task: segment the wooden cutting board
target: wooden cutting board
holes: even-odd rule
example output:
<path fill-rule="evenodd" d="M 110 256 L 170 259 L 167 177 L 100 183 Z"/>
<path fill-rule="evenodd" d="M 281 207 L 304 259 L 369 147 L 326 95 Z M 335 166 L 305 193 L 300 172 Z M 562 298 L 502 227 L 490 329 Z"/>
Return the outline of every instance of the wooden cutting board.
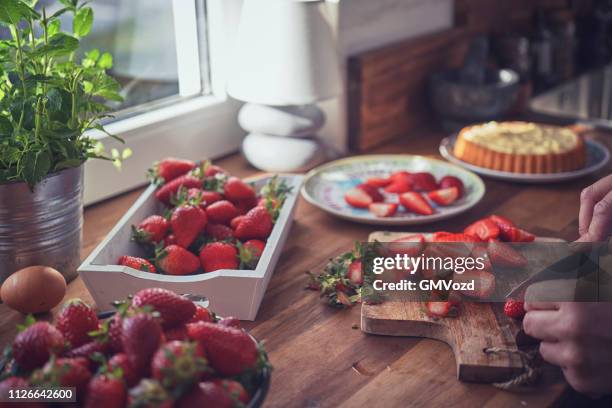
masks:
<path fill-rule="evenodd" d="M 443 341 L 450 346 L 455 356 L 458 380 L 476 382 L 493 382 L 506 380 L 522 372 L 524 367 L 519 356 L 514 354 L 504 353 L 484 353 L 485 348 L 496 347 L 515 350 L 521 344 L 529 340 L 521 330 L 520 323 L 503 315 L 503 302 L 491 303 L 462 302 L 458 317 L 437 319 L 429 317 L 426 313 L 422 302 L 411 300 L 411 291 L 394 292 L 393 298 L 376 305 L 361 304 L 361 330 L 367 333 L 380 335 L 422 337 Z M 374 232 L 369 236 L 369 241 L 387 242 L 414 233 Z M 538 241 L 563 241 L 553 238 L 538 238 Z"/>

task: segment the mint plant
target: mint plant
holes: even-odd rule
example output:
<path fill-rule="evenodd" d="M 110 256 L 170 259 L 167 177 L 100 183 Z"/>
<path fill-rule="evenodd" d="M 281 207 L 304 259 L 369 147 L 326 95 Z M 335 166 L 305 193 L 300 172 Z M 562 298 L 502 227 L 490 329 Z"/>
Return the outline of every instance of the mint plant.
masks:
<path fill-rule="evenodd" d="M 8 28 L 10 38 L 0 41 L 0 182 L 25 181 L 32 187 L 50 173 L 66 168 L 79 166 L 89 158 L 116 160 L 118 155 L 115 150 L 112 157 L 107 157 L 96 141 L 85 133 L 91 130 L 106 132 L 100 120 L 109 116 L 108 101 L 121 101 L 119 82 L 106 73 L 113 65 L 112 55 L 95 49 L 85 52 L 83 57 L 78 57 L 79 41 L 90 33 L 94 17 L 92 8 L 80 0 L 58 0 L 63 7 L 49 15 L 45 8 L 36 8 L 37 0 L 0 0 L 0 24 Z M 72 28 L 68 30 L 61 26 L 60 16 L 67 13 L 72 16 Z"/>

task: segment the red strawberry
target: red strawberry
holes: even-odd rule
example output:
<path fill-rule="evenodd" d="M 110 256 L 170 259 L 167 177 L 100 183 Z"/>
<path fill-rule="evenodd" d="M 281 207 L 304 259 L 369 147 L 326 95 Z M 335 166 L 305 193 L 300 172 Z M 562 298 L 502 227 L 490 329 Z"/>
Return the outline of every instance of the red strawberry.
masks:
<path fill-rule="evenodd" d="M 505 240 L 511 242 L 531 242 L 535 240 L 535 235 L 529 232 L 519 228 L 511 227 L 506 229 L 501 232 L 501 237 Z"/>
<path fill-rule="evenodd" d="M 118 353 L 113 356 L 108 362 L 107 366 L 109 373 L 121 368 L 122 373 L 122 377 L 127 387 L 131 388 L 133 386 L 138 382 L 140 377 L 135 369 L 130 362 L 126 354 L 124 353 Z"/>
<path fill-rule="evenodd" d="M 241 240 L 256 239 L 266 240 L 270 234 L 273 227 L 273 222 L 272 217 L 266 208 L 260 207 L 253 207 L 245 216 L 245 217 L 235 230 L 235 237 Z"/>
<path fill-rule="evenodd" d="M 234 238 L 234 230 L 226 225 L 213 223 L 209 223 L 206 228 L 206 234 L 215 240 L 223 241 L 224 240 L 230 240 Z"/>
<path fill-rule="evenodd" d="M 156 408 L 170 408 L 174 407 L 172 398 L 169 393 L 158 381 L 146 378 L 141 380 L 137 385 L 129 390 L 128 406 L 131 407 Z"/>
<path fill-rule="evenodd" d="M 428 192 L 428 198 L 437 204 L 442 206 L 446 206 L 451 204 L 456 201 L 459 197 L 459 191 L 457 187 L 450 187 L 448 188 L 440 189 Z"/>
<path fill-rule="evenodd" d="M 474 282 L 474 289 L 462 290 L 459 292 L 467 296 L 480 299 L 486 299 L 490 297 L 495 290 L 495 276 L 490 272 L 482 270 L 468 270 L 461 274 L 455 273 L 452 281 L 463 283 L 469 283 Z"/>
<path fill-rule="evenodd" d="M 183 205 L 174 209 L 172 214 L 170 223 L 178 245 L 185 248 L 189 247 L 201 232 L 203 232 L 208 221 L 207 213 L 199 207 L 188 205 Z"/>
<path fill-rule="evenodd" d="M 162 337 L 162 329 L 159 323 L 150 314 L 140 313 L 140 314 L 124 317 L 122 325 L 122 344 L 123 350 L 127 356 L 129 361 L 138 373 L 146 374 L 150 360 L 160 344 Z"/>
<path fill-rule="evenodd" d="M 69 351 L 65 355 L 66 357 L 75 358 L 84 358 L 89 363 L 89 367 L 93 369 L 98 366 L 99 362 L 98 358 L 107 354 L 110 350 L 110 346 L 108 341 L 97 340 L 93 340 Z"/>
<path fill-rule="evenodd" d="M 398 238 L 387 244 L 389 251 L 392 255 L 399 254 L 405 254 L 409 256 L 415 256 L 419 255 L 422 251 L 424 247 L 425 241 L 425 237 L 421 234 L 415 234 Z"/>
<path fill-rule="evenodd" d="M 525 314 L 524 301 L 516 299 L 507 299 L 507 300 L 504 306 L 504 314 L 509 317 L 515 319 L 521 319 Z"/>
<path fill-rule="evenodd" d="M 358 188 L 354 188 L 347 191 L 344 197 L 345 201 L 351 206 L 357 208 L 368 208 L 373 201 L 372 197 L 364 191 Z"/>
<path fill-rule="evenodd" d="M 497 242 L 490 240 L 487 248 L 489 257 L 494 267 L 512 267 L 521 268 L 527 266 L 527 260 L 524 256 L 509 245 L 501 242 Z"/>
<path fill-rule="evenodd" d="M 429 173 L 425 172 L 419 172 L 415 173 L 411 173 L 407 179 L 412 183 L 412 188 L 416 191 L 422 191 L 426 192 L 431 191 L 438 189 L 438 185 L 433 175 Z"/>
<path fill-rule="evenodd" d="M 172 197 L 176 195 L 180 187 L 191 188 L 200 188 L 202 185 L 202 180 L 192 175 L 187 174 L 174 179 L 159 188 L 155 193 L 156 198 L 163 203 L 167 205 L 169 204 Z"/>
<path fill-rule="evenodd" d="M 489 219 L 483 219 L 473 223 L 464 229 L 464 233 L 473 236 L 485 241 L 491 238 L 496 238 L 500 235 L 500 230 L 496 223 Z"/>
<path fill-rule="evenodd" d="M 176 341 L 181 341 L 188 340 L 187 331 L 185 326 L 178 326 L 165 331 L 164 334 L 164 338 L 165 342 Z"/>
<path fill-rule="evenodd" d="M 176 245 L 177 243 L 176 237 L 174 234 L 170 234 L 164 239 L 163 244 L 163 246 L 166 247 L 172 245 Z"/>
<path fill-rule="evenodd" d="M 235 230 L 238 226 L 240 222 L 245 219 L 245 216 L 243 215 L 239 215 L 231 220 L 230 225 L 233 230 Z"/>
<path fill-rule="evenodd" d="M 472 243 L 476 243 L 481 242 L 480 238 L 462 233 L 450 233 L 444 232 L 442 233 L 438 233 L 434 234 L 431 241 L 434 242 L 457 242 Z"/>
<path fill-rule="evenodd" d="M 224 185 L 224 194 L 227 199 L 233 202 L 248 199 L 255 198 L 256 195 L 254 189 L 249 185 L 240 179 L 236 177 L 229 177 Z"/>
<path fill-rule="evenodd" d="M 222 201 L 223 197 L 219 192 L 213 191 L 201 190 L 200 192 L 200 196 L 203 203 L 207 206 L 208 206 L 218 201 Z"/>
<path fill-rule="evenodd" d="M 241 326 L 240 321 L 238 318 L 234 317 L 226 317 L 221 319 L 218 323 L 219 324 L 228 327 L 240 328 Z"/>
<path fill-rule="evenodd" d="M 41 366 L 46 362 L 53 353 L 61 353 L 64 348 L 65 340 L 60 331 L 50 324 L 46 322 L 36 322 L 17 335 L 14 340 L 12 348 L 14 358 L 21 368 L 28 371 Z"/>
<path fill-rule="evenodd" d="M 194 314 L 188 323 L 192 323 L 200 321 L 209 322 L 214 322 L 214 318 L 211 312 L 205 307 L 198 305 L 196 305 L 196 310 Z"/>
<path fill-rule="evenodd" d="M 239 265 L 238 254 L 238 250 L 233 244 L 224 242 L 213 242 L 204 246 L 200 253 L 200 262 L 205 272 L 212 272 L 221 269 L 238 269 Z"/>
<path fill-rule="evenodd" d="M 221 386 L 234 400 L 243 403 L 241 404 L 246 404 L 250 401 L 250 396 L 242 384 L 237 381 L 233 380 L 225 379 L 217 379 L 212 381 L 212 382 Z"/>
<path fill-rule="evenodd" d="M 418 214 L 425 215 L 430 215 L 434 213 L 433 209 L 430 205 L 419 193 L 413 192 L 408 192 L 400 195 L 399 198 L 400 202 L 407 210 Z"/>
<path fill-rule="evenodd" d="M 163 217 L 159 215 L 152 215 L 143 220 L 138 226 L 132 228 L 132 239 L 138 242 L 145 243 L 155 243 L 163 240 L 170 226 L 168 221 Z"/>
<path fill-rule="evenodd" d="M 408 179 L 411 174 L 410 172 L 404 171 L 397 171 L 390 174 L 389 178 L 392 181 L 394 181 L 398 179 Z"/>
<path fill-rule="evenodd" d="M 364 283 L 364 278 L 362 268 L 362 262 L 359 260 L 353 260 L 348 267 L 346 276 L 353 285 L 360 286 Z"/>
<path fill-rule="evenodd" d="M 258 198 L 254 197 L 252 198 L 240 200 L 235 202 L 236 208 L 238 211 L 239 215 L 243 215 L 245 214 L 254 207 L 259 204 L 258 203 L 257 199 Z M 271 209 L 277 208 L 277 204 L 274 204 L 276 200 L 272 199 L 270 201 L 271 205 Z"/>
<path fill-rule="evenodd" d="M 182 408 L 198 408 L 203 407 L 226 408 L 232 408 L 238 406 L 236 402 L 223 386 L 224 385 L 211 382 L 200 382 L 186 394 L 182 396 L 178 402 L 178 406 Z"/>
<path fill-rule="evenodd" d="M 242 266 L 252 269 L 255 268 L 265 248 L 266 243 L 260 240 L 249 240 L 242 244 L 239 248 L 239 255 Z"/>
<path fill-rule="evenodd" d="M 245 331 L 230 327 L 226 327 L 218 324 L 201 322 L 187 324 L 187 328 L 189 337 L 203 344 L 210 363 L 216 372 L 223 376 L 231 376 L 238 375 L 249 369 L 255 367 L 259 356 L 257 345 Z"/>
<path fill-rule="evenodd" d="M 398 203 L 386 203 L 376 202 L 369 205 L 369 211 L 377 217 L 389 217 L 393 216 L 396 212 L 398 207 Z"/>
<path fill-rule="evenodd" d="M 204 164 L 204 175 L 207 177 L 212 177 L 218 174 L 227 174 L 226 170 L 219 166 L 211 164 L 212 163 L 208 162 Z"/>
<path fill-rule="evenodd" d="M 123 256 L 119 258 L 118 263 L 120 265 L 127 266 L 140 271 L 155 273 L 157 272 L 155 266 L 147 260 L 142 258 L 130 256 Z"/>
<path fill-rule="evenodd" d="M 206 213 L 211 222 L 229 225 L 230 221 L 234 218 L 239 215 L 239 211 L 234 205 L 233 203 L 227 200 L 222 200 L 214 203 L 210 205 L 206 208 Z"/>
<path fill-rule="evenodd" d="M 156 263 L 159 268 L 169 275 L 186 275 L 195 273 L 199 269 L 200 263 L 197 257 L 192 253 L 180 246 L 176 245 L 169 245 L 157 253 Z"/>
<path fill-rule="evenodd" d="M 439 181 L 439 186 L 441 189 L 445 189 L 451 187 L 456 187 L 458 190 L 458 196 L 460 197 L 463 195 L 464 191 L 464 185 L 462 181 L 458 178 L 454 176 L 445 176 Z"/>
<path fill-rule="evenodd" d="M 122 313 L 117 312 L 112 318 L 108 320 L 108 332 L 109 346 L 111 351 L 115 353 L 123 351 L 122 340 L 122 328 L 123 318 Z"/>
<path fill-rule="evenodd" d="M 85 408 L 122 408 L 126 405 L 127 395 L 126 387 L 121 379 L 108 374 L 99 374 L 93 377 L 87 388 L 87 394 L 85 402 Z"/>
<path fill-rule="evenodd" d="M 73 348 L 82 345 L 91 340 L 89 333 L 98 329 L 99 321 L 96 312 L 88 305 L 80 299 L 72 299 L 64 304 L 56 320 L 56 327 L 62 334 L 65 340 L 68 341 Z"/>
<path fill-rule="evenodd" d="M 151 370 L 153 378 L 157 379 L 163 386 L 169 389 L 173 389 L 177 387 L 186 387 L 202 378 L 203 375 L 208 369 L 207 361 L 201 344 L 195 342 L 181 341 L 172 341 L 161 346 L 154 355 L 151 364 Z"/>
<path fill-rule="evenodd" d="M 179 159 L 175 158 L 166 158 L 154 164 L 154 168 L 149 171 L 152 176 L 162 178 L 166 182 L 170 181 L 190 171 L 196 167 L 196 163 L 190 160 Z"/>
<path fill-rule="evenodd" d="M 515 227 L 514 223 L 512 221 L 505 217 L 497 215 L 492 215 L 488 218 L 491 220 L 497 225 L 502 233 L 502 234 L 507 230 Z"/>
<path fill-rule="evenodd" d="M 390 178 L 376 177 L 371 177 L 367 179 L 365 183 L 372 186 L 377 188 L 381 188 L 385 187 L 390 184 L 392 180 Z"/>
<path fill-rule="evenodd" d="M 378 188 L 372 186 L 368 184 L 360 184 L 355 187 L 365 192 L 372 198 L 373 202 L 380 202 L 384 201 L 384 199 L 383 195 L 379 192 Z"/>
<path fill-rule="evenodd" d="M 413 187 L 412 183 L 409 178 L 407 172 L 406 174 L 402 173 L 396 173 L 396 175 L 390 177 L 391 182 L 384 188 L 385 192 L 389 193 L 400 194 L 411 191 Z"/>
<path fill-rule="evenodd" d="M 189 321 L 196 311 L 196 306 L 192 301 L 169 290 L 161 288 L 147 288 L 141 290 L 134 295 L 132 299 L 132 306 L 136 308 L 142 308 L 146 306 L 151 306 L 155 311 L 159 313 L 162 320 L 162 327 L 167 328 L 178 326 Z"/>
<path fill-rule="evenodd" d="M 426 312 L 430 317 L 439 318 L 448 316 L 451 310 L 452 306 L 451 302 L 445 301 L 427 301 L 426 304 Z"/>
<path fill-rule="evenodd" d="M 37 385 L 43 386 L 68 387 L 75 387 L 79 397 L 84 392 L 91 377 L 91 373 L 88 368 L 88 364 L 86 360 L 82 358 L 53 358 L 45 364 L 43 368 L 35 372 L 32 377 L 32 381 Z"/>

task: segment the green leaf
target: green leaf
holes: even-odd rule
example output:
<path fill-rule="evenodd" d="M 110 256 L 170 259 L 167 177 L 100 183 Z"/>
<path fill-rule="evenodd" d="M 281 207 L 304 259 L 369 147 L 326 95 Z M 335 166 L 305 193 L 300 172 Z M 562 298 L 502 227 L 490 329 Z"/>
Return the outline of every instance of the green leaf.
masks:
<path fill-rule="evenodd" d="M 24 179 L 31 187 L 43 179 L 48 173 L 51 167 L 51 162 L 49 154 L 45 149 L 40 151 L 30 151 L 26 153 L 23 159 L 23 175 Z"/>
<path fill-rule="evenodd" d="M 61 4 L 68 8 L 72 10 L 76 10 L 78 0 L 58 0 Z"/>
<path fill-rule="evenodd" d="M 45 55 L 55 57 L 64 56 L 76 51 L 79 45 L 79 40 L 76 38 L 62 32 L 59 32 L 50 38 L 48 43 L 38 47 L 31 53 L 31 56 L 38 57 Z"/>
<path fill-rule="evenodd" d="M 107 52 L 106 52 L 104 53 L 103 53 L 99 60 L 97 64 L 98 67 L 105 70 L 112 68 L 113 64 L 113 58 L 111 54 Z"/>
<path fill-rule="evenodd" d="M 25 3 L 20 0 L 0 0 L 0 22 L 9 25 L 16 25 L 23 19 L 28 19 L 31 17 L 38 17 L 38 13 L 36 12 L 30 7 Z"/>
<path fill-rule="evenodd" d="M 73 33 L 77 38 L 81 38 L 87 35 L 91 30 L 94 16 L 93 11 L 91 7 L 84 7 L 79 9 L 75 15 L 73 22 Z"/>
<path fill-rule="evenodd" d="M 13 127 L 11 121 L 7 118 L 3 116 L 1 117 L 0 118 L 0 139 L 4 136 L 8 136 L 12 135 L 13 129 Z"/>
<path fill-rule="evenodd" d="M 48 36 L 51 37 L 57 34 L 61 29 L 61 20 L 56 18 L 56 19 L 51 20 L 47 26 L 47 28 Z M 64 9 L 62 10 L 66 10 L 68 9 Z"/>

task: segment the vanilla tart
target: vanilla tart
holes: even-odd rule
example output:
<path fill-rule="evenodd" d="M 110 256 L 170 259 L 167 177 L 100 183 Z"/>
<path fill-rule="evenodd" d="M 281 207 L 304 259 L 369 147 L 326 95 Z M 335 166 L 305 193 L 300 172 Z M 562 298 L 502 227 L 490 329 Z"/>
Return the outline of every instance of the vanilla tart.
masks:
<path fill-rule="evenodd" d="M 491 122 L 464 128 L 459 133 L 454 148 L 454 155 L 461 160 L 482 167 L 495 170 L 518 173 L 554 173 L 571 171 L 585 167 L 586 161 L 586 151 L 584 142 L 581 136 L 569 128 L 545 125 L 527 122 Z"/>

